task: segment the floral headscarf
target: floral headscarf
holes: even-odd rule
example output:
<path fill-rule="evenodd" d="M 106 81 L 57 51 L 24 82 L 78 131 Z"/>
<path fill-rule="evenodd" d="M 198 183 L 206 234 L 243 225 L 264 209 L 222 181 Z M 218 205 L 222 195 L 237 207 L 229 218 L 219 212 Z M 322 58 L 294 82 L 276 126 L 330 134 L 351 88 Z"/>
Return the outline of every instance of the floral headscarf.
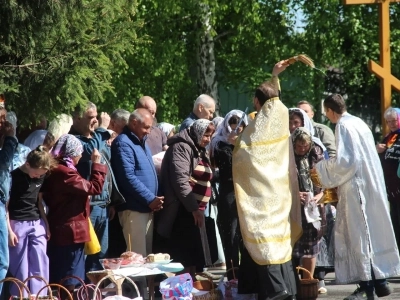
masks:
<path fill-rule="evenodd" d="M 81 155 L 83 151 L 83 146 L 79 139 L 72 135 L 68 134 L 63 134 L 58 140 L 52 149 L 51 154 L 57 159 L 65 162 L 68 167 L 76 171 L 76 169 L 73 163 L 72 158 L 76 157 Z"/>
<path fill-rule="evenodd" d="M 304 127 L 297 127 L 291 135 L 294 149 L 298 137 L 302 134 L 306 134 L 310 137 L 311 143 L 309 151 L 305 155 L 301 156 L 295 153 L 295 159 L 298 172 L 298 176 L 299 188 L 301 192 L 313 192 L 313 184 L 311 180 L 310 174 L 309 155 L 312 149 L 313 143 L 311 137 L 312 137 L 310 131 Z"/>
<path fill-rule="evenodd" d="M 200 145 L 204 134 L 206 131 L 211 121 L 210 121 L 206 119 L 197 119 L 190 127 L 189 132 L 192 137 L 193 137 L 195 142 L 199 145 Z"/>
<path fill-rule="evenodd" d="M 230 119 L 234 116 L 240 117 L 239 118 L 239 119 L 243 117 L 244 112 L 240 110 L 231 110 L 225 117 L 223 122 L 216 130 L 216 132 L 211 142 L 210 149 L 211 156 L 212 154 L 218 146 L 218 144 L 220 141 L 228 143 L 228 137 L 232 130 L 229 124 Z M 246 127 L 248 124 L 248 120 L 246 115 L 243 120 L 243 123 Z"/>

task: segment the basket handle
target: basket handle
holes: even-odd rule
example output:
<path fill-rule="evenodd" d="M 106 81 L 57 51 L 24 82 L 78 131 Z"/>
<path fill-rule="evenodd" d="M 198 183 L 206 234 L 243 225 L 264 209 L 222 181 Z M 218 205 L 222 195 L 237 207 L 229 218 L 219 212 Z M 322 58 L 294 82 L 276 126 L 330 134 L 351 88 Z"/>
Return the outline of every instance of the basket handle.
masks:
<path fill-rule="evenodd" d="M 31 297 L 31 293 L 29 289 L 25 283 L 18 279 L 13 277 L 8 277 L 0 281 L 0 283 L 8 281 L 8 282 L 12 282 L 17 285 L 18 289 L 20 292 L 20 299 L 24 298 L 23 297 L 22 292 L 24 289 L 27 293 L 29 298 Z"/>
<path fill-rule="evenodd" d="M 20 286 L 18 281 L 17 283 L 17 281 L 13 279 L 15 278 L 7 277 L 9 278 L 6 278 L 2 280 L 0 280 L 0 283 L 7 282 L 13 282 L 17 287 L 19 292 L 19 296 L 20 298 L 18 299 L 22 300 L 23 298 L 21 287 Z M 11 294 L 10 298 L 11 300 L 13 296 Z M 30 297 L 30 292 L 29 294 L 29 299 Z M 28 291 L 29 293 L 29 290 Z"/>
<path fill-rule="evenodd" d="M 210 292 L 213 291 L 214 293 L 215 289 L 215 286 L 213 281 L 211 277 L 209 276 L 206 275 L 208 274 L 199 273 L 195 273 L 195 275 L 198 275 L 207 279 L 211 284 L 211 288 Z"/>
<path fill-rule="evenodd" d="M 76 279 L 81 285 L 81 286 L 78 291 L 80 290 L 82 292 L 78 293 L 77 292 L 78 300 L 88 300 L 89 300 L 90 296 L 89 297 L 89 292 L 86 284 L 81 278 L 74 275 L 68 275 L 60 280 L 59 284 L 62 285 L 66 280 L 71 279 Z M 83 296 L 83 294 L 82 290 L 85 290 L 86 295 L 86 299 Z M 59 288 L 59 292 L 60 294 L 60 290 Z M 82 297 L 80 297 L 81 295 Z"/>
<path fill-rule="evenodd" d="M 96 285 L 94 284 L 88 284 L 86 285 L 82 285 L 77 291 L 77 298 L 78 300 L 82 300 L 85 299 L 83 293 L 85 292 L 87 296 L 86 300 L 90 300 L 89 295 L 89 289 L 92 289 L 90 290 L 95 291 Z M 98 294 L 98 299 L 102 299 L 102 295 L 100 290 L 97 290 Z"/>
<path fill-rule="evenodd" d="M 310 280 L 314 278 L 312 277 L 310 271 L 302 267 L 298 266 L 299 267 L 296 267 L 298 274 L 299 272 L 299 270 L 305 271 L 309 278 L 304 278 L 306 279 L 310 279 Z"/>
<path fill-rule="evenodd" d="M 93 296 L 93 300 L 98 300 L 96 297 L 97 293 L 98 294 L 101 283 L 106 279 L 110 279 L 116 284 L 115 280 L 117 279 L 124 278 L 124 280 L 128 280 L 134 286 L 137 293 L 137 296 L 140 297 L 140 294 L 137 286 L 134 281 L 130 278 L 124 275 L 120 275 L 110 274 L 100 279 L 96 286 L 94 290 Z M 99 299 L 101 300 L 101 298 Z"/>
<path fill-rule="evenodd" d="M 59 284 L 51 283 L 41 288 L 37 294 L 36 299 L 37 300 L 39 299 L 39 295 L 43 290 L 47 288 L 49 292 L 50 299 L 53 299 L 53 295 L 51 287 L 58 287 L 59 292 L 60 294 L 60 289 L 63 289 L 67 294 L 70 300 L 73 300 L 73 298 L 71 294 L 66 287 L 63 286 Z M 61 295 L 59 295 L 60 300 L 61 299 Z"/>

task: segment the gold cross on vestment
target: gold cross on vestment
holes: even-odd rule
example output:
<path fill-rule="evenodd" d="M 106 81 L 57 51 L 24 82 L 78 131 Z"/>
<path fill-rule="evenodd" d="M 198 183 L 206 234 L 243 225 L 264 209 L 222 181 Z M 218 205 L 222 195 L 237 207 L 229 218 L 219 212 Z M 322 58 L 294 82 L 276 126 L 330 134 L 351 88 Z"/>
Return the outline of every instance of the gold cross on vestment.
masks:
<path fill-rule="evenodd" d="M 385 136 L 388 132 L 388 128 L 383 116 L 385 111 L 391 104 L 391 97 L 392 87 L 400 93 L 400 80 L 399 80 L 391 74 L 391 65 L 390 42 L 390 25 L 389 6 L 391 2 L 400 2 L 400 0 L 343 0 L 344 5 L 357 4 L 378 4 L 379 8 L 379 32 L 380 54 L 380 63 L 378 64 L 370 59 L 368 66 L 370 71 L 380 78 L 381 82 L 381 109 L 382 129 Z"/>

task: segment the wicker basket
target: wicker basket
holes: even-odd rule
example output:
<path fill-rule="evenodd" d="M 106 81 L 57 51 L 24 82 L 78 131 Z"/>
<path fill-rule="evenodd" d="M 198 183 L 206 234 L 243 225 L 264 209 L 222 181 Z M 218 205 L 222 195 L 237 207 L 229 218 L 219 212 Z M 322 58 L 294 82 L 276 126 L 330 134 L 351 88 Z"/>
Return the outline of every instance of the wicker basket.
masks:
<path fill-rule="evenodd" d="M 317 299 L 319 294 L 318 291 L 318 284 L 319 280 L 318 279 L 314 279 L 311 277 L 311 273 L 306 269 L 301 267 L 296 267 L 297 271 L 301 270 L 305 273 L 302 274 L 308 274 L 308 278 L 300 279 L 300 286 L 298 286 L 297 297 L 298 300 L 313 300 Z"/>
<path fill-rule="evenodd" d="M 215 285 L 211 278 L 206 277 L 209 280 L 205 280 L 197 281 L 193 282 L 193 287 L 201 291 L 208 291 L 208 293 L 206 294 L 197 296 L 193 295 L 193 300 L 219 300 L 222 298 L 219 290 L 215 289 Z M 203 276 L 205 275 L 200 275 Z"/>

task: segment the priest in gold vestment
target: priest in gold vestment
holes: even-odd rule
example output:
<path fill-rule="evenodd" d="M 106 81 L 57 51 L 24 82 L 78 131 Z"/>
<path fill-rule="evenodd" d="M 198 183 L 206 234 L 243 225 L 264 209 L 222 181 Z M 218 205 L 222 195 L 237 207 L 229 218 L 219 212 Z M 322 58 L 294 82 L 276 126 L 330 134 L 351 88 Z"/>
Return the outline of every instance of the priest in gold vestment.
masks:
<path fill-rule="evenodd" d="M 298 240 L 302 233 L 301 226 L 300 205 L 296 170 L 290 137 L 288 109 L 279 99 L 279 81 L 275 75 L 271 82 L 263 82 L 257 89 L 254 98 L 254 104 L 257 114 L 254 120 L 250 122 L 236 142 L 232 160 L 233 168 L 233 180 L 237 202 L 239 222 L 244 245 L 241 251 L 241 260 L 239 276 L 239 293 L 258 293 L 258 300 L 272 300 L 295 299 L 296 289 L 296 281 L 291 261 L 293 244 Z M 285 62 L 280 62 L 274 66 L 273 75 L 278 74 L 286 68 Z"/>

